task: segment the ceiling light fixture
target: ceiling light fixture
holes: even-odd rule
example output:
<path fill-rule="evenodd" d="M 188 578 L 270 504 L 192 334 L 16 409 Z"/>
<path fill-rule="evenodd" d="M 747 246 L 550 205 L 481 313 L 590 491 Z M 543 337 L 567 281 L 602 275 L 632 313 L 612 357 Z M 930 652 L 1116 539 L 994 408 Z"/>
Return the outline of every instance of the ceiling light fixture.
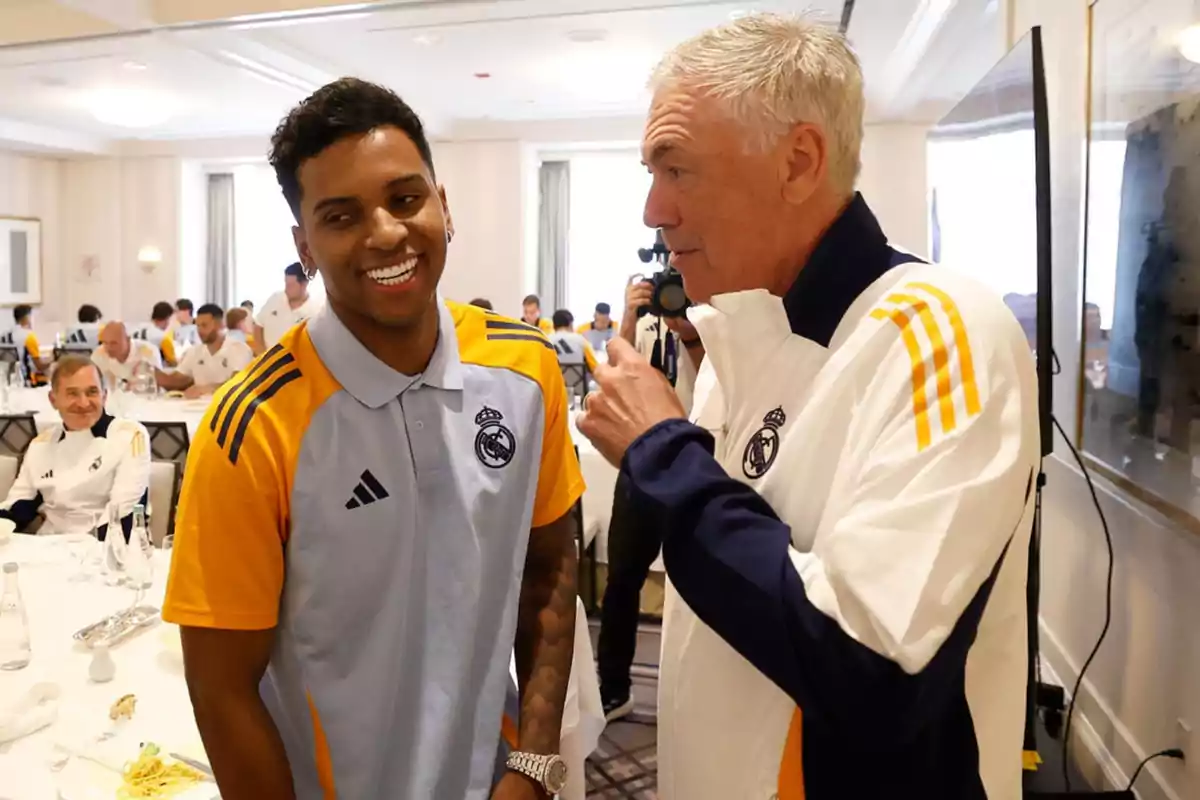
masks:
<path fill-rule="evenodd" d="M 110 88 L 95 92 L 88 98 L 88 104 L 92 114 L 98 121 L 111 125 L 129 128 L 148 128 L 160 125 L 172 117 L 174 113 L 174 105 L 168 97 L 155 93 L 138 89 L 126 88 Z"/>
<path fill-rule="evenodd" d="M 124 62 L 123 67 L 128 70 L 135 71 L 143 71 L 147 69 L 147 65 L 143 62 L 132 60 Z"/>
<path fill-rule="evenodd" d="M 227 30 L 240 31 L 286 27 L 302 24 L 341 22 L 367 18 L 376 12 L 355 9 L 371 7 L 372 3 L 363 3 L 342 8 L 291 11 L 261 14 L 237 15 L 226 20 Z"/>
<path fill-rule="evenodd" d="M 608 31 L 601 29 L 582 29 L 571 31 L 567 33 L 567 38 L 571 41 L 578 43 L 591 43 L 603 41 L 608 38 Z"/>
<path fill-rule="evenodd" d="M 1194 63 L 1200 63 L 1200 24 L 1190 26 L 1182 31 L 1181 31 L 1177 39 L 1177 46 L 1182 57 Z"/>
<path fill-rule="evenodd" d="M 219 50 L 217 55 L 229 62 L 243 69 L 259 79 L 278 85 L 308 93 L 314 91 L 317 87 L 313 84 L 299 77 L 261 62 L 228 50 Z"/>
<path fill-rule="evenodd" d="M 424 46 L 431 46 L 437 44 L 441 41 L 441 37 L 439 35 L 432 33 L 423 33 L 413 37 L 414 43 Z"/>

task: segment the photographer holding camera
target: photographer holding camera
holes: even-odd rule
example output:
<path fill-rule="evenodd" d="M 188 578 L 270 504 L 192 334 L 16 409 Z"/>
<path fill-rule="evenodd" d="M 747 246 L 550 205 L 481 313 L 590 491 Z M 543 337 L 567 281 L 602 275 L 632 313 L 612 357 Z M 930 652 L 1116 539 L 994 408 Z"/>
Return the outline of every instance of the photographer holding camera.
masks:
<path fill-rule="evenodd" d="M 704 355 L 704 346 L 696 329 L 682 313 L 675 315 L 655 313 L 653 309 L 655 282 L 636 274 L 630 280 L 625 293 L 625 312 L 621 319 L 619 336 L 631 344 L 653 366 L 663 372 L 674 387 L 685 409 L 690 413 L 696 376 Z"/>
<path fill-rule="evenodd" d="M 619 471 L 609 527 L 607 568 L 608 576 L 603 599 L 597 657 L 601 696 L 606 719 L 612 721 L 628 715 L 633 709 L 630 673 L 636 649 L 641 590 L 661 548 L 658 537 L 643 529 L 636 516 L 629 512 L 627 476 Z M 676 272 L 664 264 L 664 269 L 649 280 L 639 274 L 631 277 L 625 291 L 625 305 L 618 336 L 634 347 L 645 360 L 667 377 L 685 410 L 690 412 L 697 371 L 704 357 L 704 346 L 695 327 L 682 314 L 689 305 Z M 661 248 L 665 261 L 665 252 L 660 235 L 654 249 L 639 251 L 643 259 Z M 664 309 L 656 300 L 656 294 L 675 298 L 675 302 Z M 678 296 L 672 291 L 664 292 L 663 286 L 680 289 Z"/>

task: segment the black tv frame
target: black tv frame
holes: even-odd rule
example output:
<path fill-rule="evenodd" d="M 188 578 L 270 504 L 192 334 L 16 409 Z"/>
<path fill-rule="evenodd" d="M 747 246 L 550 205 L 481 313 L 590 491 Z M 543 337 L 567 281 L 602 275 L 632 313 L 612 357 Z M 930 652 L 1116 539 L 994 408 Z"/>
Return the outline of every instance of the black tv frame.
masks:
<path fill-rule="evenodd" d="M 1035 152 L 1037 273 L 1037 323 L 1036 334 L 1039 425 L 1042 457 L 1049 456 L 1053 450 L 1053 381 L 1056 359 L 1053 349 L 1052 254 L 1050 139 L 1043 45 L 1040 25 L 1031 29 L 1033 69 L 1033 108 Z"/>

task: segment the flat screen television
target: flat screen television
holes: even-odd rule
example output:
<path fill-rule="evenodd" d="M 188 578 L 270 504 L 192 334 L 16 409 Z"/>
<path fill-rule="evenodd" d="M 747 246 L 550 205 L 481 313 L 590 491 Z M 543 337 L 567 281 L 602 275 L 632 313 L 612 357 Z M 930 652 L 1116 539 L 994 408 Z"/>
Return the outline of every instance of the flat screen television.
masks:
<path fill-rule="evenodd" d="M 1042 454 L 1047 455 L 1052 451 L 1052 377 L 1056 370 L 1052 349 L 1051 244 L 1049 134 L 1041 30 L 1036 26 L 1006 55 L 928 133 L 927 150 L 930 185 L 930 252 L 934 260 L 966 271 L 998 292 L 1020 322 L 1036 359 L 1039 390 L 1039 418 Z"/>

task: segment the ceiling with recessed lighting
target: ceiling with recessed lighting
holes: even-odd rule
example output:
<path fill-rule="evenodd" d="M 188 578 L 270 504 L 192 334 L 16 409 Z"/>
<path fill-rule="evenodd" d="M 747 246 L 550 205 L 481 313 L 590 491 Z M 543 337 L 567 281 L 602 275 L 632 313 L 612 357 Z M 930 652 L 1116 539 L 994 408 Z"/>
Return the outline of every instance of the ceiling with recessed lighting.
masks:
<path fill-rule="evenodd" d="M 664 51 L 689 36 L 751 11 L 810 11 L 835 26 L 841 18 L 845 0 L 765 0 L 750 2 L 711 0 L 394 0 L 348 4 L 331 0 L 0 0 L 0 144 L 52 130 L 82 149 L 124 139 L 204 139 L 268 134 L 287 109 L 321 84 L 343 75 L 355 75 L 396 88 L 422 115 L 435 135 L 452 135 L 457 126 L 476 121 L 530 121 L 641 116 L 646 106 L 645 77 Z M 1001 55 L 996 0 L 856 0 L 848 35 L 863 61 L 872 120 L 933 120 Z"/>

